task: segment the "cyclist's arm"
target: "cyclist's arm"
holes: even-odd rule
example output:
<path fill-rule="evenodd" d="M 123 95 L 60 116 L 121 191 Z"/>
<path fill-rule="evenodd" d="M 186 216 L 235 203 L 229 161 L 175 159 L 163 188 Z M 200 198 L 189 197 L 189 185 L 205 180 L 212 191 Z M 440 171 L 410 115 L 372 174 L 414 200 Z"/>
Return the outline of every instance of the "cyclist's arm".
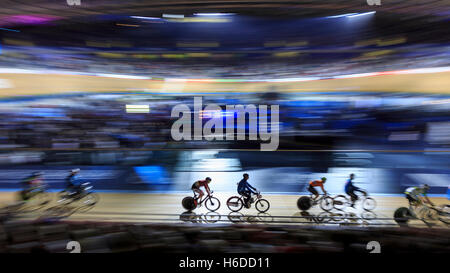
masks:
<path fill-rule="evenodd" d="M 206 191 L 207 191 L 208 195 L 210 195 L 211 194 L 209 186 L 206 182 L 204 186 Z"/>
<path fill-rule="evenodd" d="M 257 189 L 252 186 L 248 183 L 247 182 L 247 187 L 252 193 L 256 194 L 257 190 Z"/>
<path fill-rule="evenodd" d="M 324 194 L 327 194 L 326 190 L 324 188 L 323 184 L 321 185 L 320 186 Z"/>

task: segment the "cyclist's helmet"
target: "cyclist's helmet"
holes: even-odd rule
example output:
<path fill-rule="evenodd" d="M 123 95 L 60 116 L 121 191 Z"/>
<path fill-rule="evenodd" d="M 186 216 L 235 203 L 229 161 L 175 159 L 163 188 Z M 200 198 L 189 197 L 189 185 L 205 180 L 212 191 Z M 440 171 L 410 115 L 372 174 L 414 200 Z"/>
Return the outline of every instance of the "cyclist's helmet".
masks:
<path fill-rule="evenodd" d="M 326 182 L 327 178 L 325 177 L 323 177 L 321 178 L 322 182 Z"/>
<path fill-rule="evenodd" d="M 243 176 L 244 177 L 249 177 L 249 174 L 248 173 L 244 173 Z"/>
<path fill-rule="evenodd" d="M 205 177 L 207 178 L 205 180 L 209 182 L 213 180 L 209 177 Z"/>
<path fill-rule="evenodd" d="M 350 173 L 350 178 L 352 178 L 352 180 L 355 176 L 356 175 L 352 173 L 351 175 Z"/>
<path fill-rule="evenodd" d="M 424 184 L 423 187 L 427 192 L 430 188 L 431 187 L 427 184 Z"/>
<path fill-rule="evenodd" d="M 80 169 L 78 168 L 74 169 L 72 169 L 71 172 L 72 174 L 80 172 Z"/>
<path fill-rule="evenodd" d="M 44 175 L 43 174 L 43 172 L 33 172 L 32 176 L 36 177 Z"/>

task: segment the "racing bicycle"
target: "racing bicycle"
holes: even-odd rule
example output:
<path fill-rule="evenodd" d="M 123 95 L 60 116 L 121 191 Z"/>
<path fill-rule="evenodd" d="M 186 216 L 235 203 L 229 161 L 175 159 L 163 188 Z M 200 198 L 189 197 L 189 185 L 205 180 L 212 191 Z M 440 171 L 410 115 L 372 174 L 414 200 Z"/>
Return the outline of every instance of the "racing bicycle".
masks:
<path fill-rule="evenodd" d="M 246 208 L 250 208 L 251 204 L 251 203 L 255 203 L 255 208 L 261 213 L 267 212 L 270 208 L 270 204 L 267 200 L 262 198 L 262 196 L 259 191 L 255 194 L 252 194 L 257 198 L 252 198 L 251 197 L 249 206 Z M 245 197 L 242 195 L 238 196 L 234 196 L 230 197 L 227 201 L 227 206 L 231 211 L 236 212 L 240 211 L 244 206 L 245 202 L 244 203 Z"/>
<path fill-rule="evenodd" d="M 377 204 L 374 198 L 367 196 L 369 195 L 365 192 L 364 191 L 364 196 L 359 196 L 358 199 L 355 203 L 356 204 L 356 202 L 359 202 L 362 204 L 362 208 L 367 211 L 371 211 L 375 209 Z M 338 210 L 343 210 L 347 207 L 351 206 L 352 202 L 351 199 L 344 195 L 337 195 L 337 196 L 333 198 L 333 207 Z"/>
<path fill-rule="evenodd" d="M 198 201 L 199 197 L 197 193 L 194 194 L 194 197 L 189 196 L 184 198 L 182 201 L 182 205 L 186 210 L 191 211 L 204 204 L 207 209 L 212 212 L 217 211 L 220 207 L 221 204 L 218 198 L 212 196 L 213 191 L 211 191 L 211 193 L 206 196 L 203 200 Z"/>
<path fill-rule="evenodd" d="M 303 211 L 307 211 L 308 210 L 312 207 L 318 204 L 325 211 L 329 211 L 334 208 L 333 207 L 333 203 L 334 199 L 327 194 L 324 194 L 319 197 L 320 198 L 314 199 L 312 194 L 309 196 L 303 196 L 298 199 L 297 204 L 298 208 Z"/>
<path fill-rule="evenodd" d="M 406 225 L 411 220 L 419 220 L 423 221 L 426 225 L 430 226 L 430 223 L 427 221 L 434 221 L 438 220 L 447 225 L 450 225 L 450 205 L 445 205 L 437 207 L 424 204 L 422 204 L 414 209 L 411 207 L 409 208 L 405 207 L 401 207 L 397 209 L 394 213 L 394 220 L 400 225 Z"/>
<path fill-rule="evenodd" d="M 99 195 L 93 191 L 93 187 L 90 182 L 86 182 L 86 183 L 81 184 L 79 189 L 80 190 L 76 191 L 65 190 L 59 193 L 59 198 L 58 203 L 62 205 L 66 205 L 71 204 L 75 202 L 80 201 L 85 205 L 88 206 L 92 206 L 99 202 Z"/>
<path fill-rule="evenodd" d="M 44 206 L 51 202 L 51 196 L 49 192 L 47 192 L 48 185 L 44 184 L 39 185 L 29 189 L 25 189 L 19 192 L 19 200 L 28 206 Z"/>

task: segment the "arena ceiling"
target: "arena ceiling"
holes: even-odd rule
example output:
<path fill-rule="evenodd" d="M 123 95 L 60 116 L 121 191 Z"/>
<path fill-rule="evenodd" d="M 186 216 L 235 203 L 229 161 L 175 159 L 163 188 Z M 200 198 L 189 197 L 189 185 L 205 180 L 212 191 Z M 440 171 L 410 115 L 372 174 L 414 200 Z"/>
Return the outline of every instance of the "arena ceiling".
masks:
<path fill-rule="evenodd" d="M 87 16 L 113 14 L 129 14 L 147 16 L 161 16 L 161 13 L 190 14 L 202 12 L 230 12 L 249 15 L 268 16 L 284 16 L 303 17 L 326 16 L 345 13 L 373 11 L 381 11 L 404 17 L 431 16 L 450 18 L 448 0 L 379 0 L 381 5 L 369 5 L 366 0 L 306 0 L 285 1 L 263 0 L 248 0 L 244 1 L 226 0 L 219 1 L 215 0 L 129 0 L 125 1 L 117 0 L 2 0 L 0 11 L 0 21 L 4 20 L 11 16 L 27 14 L 51 16 L 65 20 L 80 20 Z M 70 2 L 75 3 L 79 1 L 80 5 L 69 5 Z"/>

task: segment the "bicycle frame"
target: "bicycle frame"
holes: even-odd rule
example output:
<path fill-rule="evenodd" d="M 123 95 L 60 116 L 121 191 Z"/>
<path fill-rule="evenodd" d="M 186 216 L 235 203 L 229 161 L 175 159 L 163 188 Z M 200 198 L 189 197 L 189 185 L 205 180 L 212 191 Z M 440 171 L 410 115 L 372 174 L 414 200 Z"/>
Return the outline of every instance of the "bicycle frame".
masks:
<path fill-rule="evenodd" d="M 205 194 L 202 199 L 202 201 L 201 199 L 199 203 L 198 199 L 199 199 L 198 193 L 194 193 L 194 200 L 196 203 L 196 205 L 200 204 L 204 204 L 202 203 L 212 197 L 212 191 L 211 193 L 207 193 L 205 197 Z"/>
<path fill-rule="evenodd" d="M 315 205 L 319 204 L 321 200 L 322 200 L 328 196 L 330 195 L 327 194 L 319 194 L 319 197 L 318 198 L 314 200 L 313 196 L 314 198 L 314 195 L 312 194 L 310 194 L 310 197 L 313 202 L 313 205 Z"/>
<path fill-rule="evenodd" d="M 260 193 L 250 193 L 250 201 L 253 196 L 255 196 L 256 197 L 254 201 L 251 203 L 254 203 L 259 200 L 263 198 L 262 197 Z M 242 200 L 243 204 L 244 202 L 245 196 L 241 195 L 240 196 L 239 198 Z"/>

